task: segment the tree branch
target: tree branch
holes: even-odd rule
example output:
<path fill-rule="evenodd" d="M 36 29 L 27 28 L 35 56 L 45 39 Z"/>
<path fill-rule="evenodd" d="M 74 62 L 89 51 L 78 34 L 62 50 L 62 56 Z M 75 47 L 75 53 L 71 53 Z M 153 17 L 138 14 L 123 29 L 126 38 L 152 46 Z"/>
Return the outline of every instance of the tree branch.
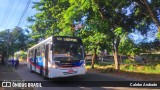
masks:
<path fill-rule="evenodd" d="M 149 14 L 152 20 L 154 21 L 158 28 L 158 32 L 160 32 L 160 23 L 151 9 L 146 0 L 134 0 L 138 5 L 139 3 L 139 6 L 145 9 L 147 9 L 147 11 Z"/>
<path fill-rule="evenodd" d="M 147 11 L 148 11 L 150 16 L 157 26 L 158 28 L 159 33 L 160 31 L 160 23 L 151 9 L 148 4 L 146 0 L 143 0 L 145 5 L 146 5 L 147 9 Z"/>

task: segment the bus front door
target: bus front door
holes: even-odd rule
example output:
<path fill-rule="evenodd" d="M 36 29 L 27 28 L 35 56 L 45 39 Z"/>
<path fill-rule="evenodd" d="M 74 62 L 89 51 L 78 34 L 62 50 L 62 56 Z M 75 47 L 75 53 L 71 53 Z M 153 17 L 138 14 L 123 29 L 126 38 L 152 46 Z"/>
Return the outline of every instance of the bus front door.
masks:
<path fill-rule="evenodd" d="M 46 72 L 45 70 L 45 75 L 48 76 L 48 67 L 49 55 L 49 45 L 48 43 L 45 47 L 45 68 Z"/>

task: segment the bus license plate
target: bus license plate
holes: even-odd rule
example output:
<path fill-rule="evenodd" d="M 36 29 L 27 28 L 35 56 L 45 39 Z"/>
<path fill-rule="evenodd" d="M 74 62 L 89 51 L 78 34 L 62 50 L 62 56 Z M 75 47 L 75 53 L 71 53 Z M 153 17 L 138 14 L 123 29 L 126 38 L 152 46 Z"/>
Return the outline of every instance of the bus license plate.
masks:
<path fill-rule="evenodd" d="M 73 73 L 75 71 L 71 69 L 67 71 L 69 72 L 67 73 Z"/>

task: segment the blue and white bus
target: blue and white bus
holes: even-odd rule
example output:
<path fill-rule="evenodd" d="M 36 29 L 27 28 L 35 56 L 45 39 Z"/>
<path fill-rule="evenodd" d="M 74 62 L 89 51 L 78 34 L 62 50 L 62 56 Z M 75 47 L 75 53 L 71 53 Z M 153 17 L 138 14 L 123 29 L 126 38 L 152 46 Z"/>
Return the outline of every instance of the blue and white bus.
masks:
<path fill-rule="evenodd" d="M 84 51 L 83 45 L 81 39 L 77 37 L 61 36 L 52 36 L 48 38 L 34 46 L 30 48 L 29 47 L 27 59 L 28 63 L 28 66 L 31 72 L 36 72 L 41 74 L 44 79 L 48 78 L 65 77 L 77 75 L 84 75 L 86 72 L 85 68 Z"/>

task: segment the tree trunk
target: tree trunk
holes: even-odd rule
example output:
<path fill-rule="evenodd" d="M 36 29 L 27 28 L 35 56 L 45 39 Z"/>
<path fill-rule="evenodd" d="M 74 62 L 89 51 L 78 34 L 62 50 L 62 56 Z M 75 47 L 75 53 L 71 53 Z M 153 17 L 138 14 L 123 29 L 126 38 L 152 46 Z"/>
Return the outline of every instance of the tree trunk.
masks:
<path fill-rule="evenodd" d="M 114 56 L 115 68 L 116 70 L 120 70 L 119 61 L 117 49 L 116 51 L 115 49 Z"/>
<path fill-rule="evenodd" d="M 115 65 L 115 69 L 118 70 L 120 70 L 119 60 L 118 55 L 118 48 L 119 42 L 120 40 L 116 38 L 115 37 L 113 44 L 113 53 Z"/>
<path fill-rule="evenodd" d="M 94 69 L 95 60 L 96 56 L 96 49 L 94 49 L 94 52 L 92 58 L 92 63 L 91 68 Z"/>

